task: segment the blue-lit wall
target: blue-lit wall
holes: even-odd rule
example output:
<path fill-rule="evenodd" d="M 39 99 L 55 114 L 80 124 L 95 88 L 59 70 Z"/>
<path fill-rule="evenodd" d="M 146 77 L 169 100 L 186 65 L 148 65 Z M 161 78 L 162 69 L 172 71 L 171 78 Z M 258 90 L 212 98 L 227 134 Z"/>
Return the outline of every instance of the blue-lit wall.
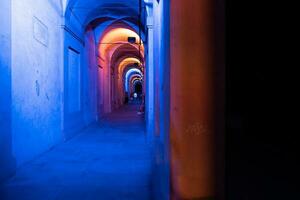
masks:
<path fill-rule="evenodd" d="M 0 13 L 0 94 L 0 150 L 0 182 L 5 178 L 12 174 L 15 168 L 15 160 L 12 154 L 12 147 L 11 114 L 11 4 L 10 0 L 1 0 L 0 3 L 1 12 Z"/>
<path fill-rule="evenodd" d="M 72 136 L 89 124 L 97 120 L 97 91 L 97 67 L 95 61 L 95 47 L 94 34 L 90 32 L 85 34 L 84 29 L 70 17 L 65 20 L 62 4 L 58 1 L 48 0 L 27 0 L 25 1 L 1 1 L 1 8 L 11 8 L 11 12 L 1 12 L 1 54 L 1 85 L 5 85 L 3 93 L 5 97 L 1 97 L 1 130 L 1 142 L 6 150 L 1 152 L 1 162 L 6 163 L 0 167 L 14 168 L 13 158 L 15 158 L 18 166 L 44 152 L 56 144 Z M 74 72 L 75 76 L 70 77 L 68 72 Z M 70 49 L 76 53 L 70 57 Z M 0 173 L 7 174 L 3 168 Z M 78 95 L 78 99 L 72 102 L 76 98 L 73 94 Z M 79 53 L 78 59 L 73 58 Z M 75 79 L 77 84 L 72 84 Z M 71 60 L 72 65 L 68 64 Z M 11 16 L 11 23 L 9 21 Z"/>
<path fill-rule="evenodd" d="M 63 45 L 61 49 L 63 57 L 62 72 L 62 79 L 61 88 L 63 96 L 62 103 L 62 135 L 64 140 L 72 137 L 79 131 L 88 125 L 96 121 L 98 112 L 100 112 L 97 108 L 98 95 L 97 91 L 98 85 L 98 67 L 96 61 L 96 41 L 94 32 L 90 29 L 86 30 L 79 21 L 72 13 L 66 14 L 65 11 L 66 5 L 64 0 L 62 5 L 64 8 L 62 13 L 63 17 L 59 25 L 61 29 L 62 33 L 61 37 L 63 41 Z M 74 62 L 74 55 L 77 55 L 77 58 Z M 74 103 L 78 104 L 74 108 Z M 77 77 L 73 77 L 75 73 Z M 76 95 L 73 91 L 77 91 Z"/>
<path fill-rule="evenodd" d="M 146 49 L 145 53 L 146 57 L 145 85 L 145 116 L 146 122 L 147 138 L 150 143 L 155 139 L 154 135 L 155 127 L 155 93 L 154 94 L 155 87 L 154 60 L 154 23 L 153 17 L 154 19 L 153 1 L 151 0 L 145 0 L 146 9 L 147 15 L 146 23 L 147 31 L 147 36 Z"/>
<path fill-rule="evenodd" d="M 149 16 L 147 21 L 148 29 L 147 57 L 146 60 L 146 89 L 146 114 L 145 112 L 146 118 L 147 136 L 150 141 L 153 140 L 154 134 L 154 67 L 153 62 L 154 64 L 153 53 L 153 47 L 154 43 L 153 38 L 153 14 L 152 16 L 153 11 L 152 8 L 149 8 Z"/>
<path fill-rule="evenodd" d="M 153 32 L 154 52 L 153 56 L 154 62 L 154 100 L 154 130 L 155 138 L 154 153 L 155 157 L 154 162 L 154 169 L 153 184 L 155 199 L 165 200 L 170 198 L 169 170 L 169 139 L 170 117 L 169 115 L 170 111 L 170 51 L 169 47 L 170 45 L 170 16 L 169 12 L 170 8 L 170 1 L 153 1 Z"/>
<path fill-rule="evenodd" d="M 13 153 L 16 158 L 18 165 L 33 158 L 57 143 L 62 140 L 61 129 L 62 118 L 61 113 L 62 93 L 61 95 L 62 75 L 62 36 L 62 29 L 60 29 L 62 9 L 60 3 L 55 1 L 45 1 L 27 0 L 25 1 L 12 1 L 12 104 L 12 131 Z"/>
<path fill-rule="evenodd" d="M 69 77 L 72 76 L 70 73 L 77 73 L 76 81 L 78 81 L 81 85 L 83 82 L 83 65 L 85 64 L 84 60 L 84 40 L 83 35 L 79 30 L 78 32 L 79 27 L 73 21 L 66 18 L 64 24 L 63 36 L 64 42 L 63 50 L 64 54 L 63 73 L 63 92 L 64 96 L 63 105 L 63 133 L 65 138 L 69 138 L 73 136 L 76 132 L 84 127 L 84 123 L 83 108 L 84 104 L 82 100 L 83 98 L 83 90 L 76 85 L 71 83 L 74 81 L 69 81 Z M 73 99 L 78 99 L 79 105 L 78 109 L 72 109 Z M 72 63 L 72 52 L 78 56 L 76 63 Z M 71 90 L 79 90 L 78 96 L 72 96 Z M 74 69 L 74 65 L 79 65 L 75 72 L 71 70 Z"/>
<path fill-rule="evenodd" d="M 83 88 L 83 99 L 84 103 L 83 107 L 84 113 L 84 117 L 85 125 L 87 125 L 96 121 L 97 120 L 98 112 L 97 106 L 98 104 L 98 93 L 97 91 L 99 82 L 98 71 L 98 67 L 96 57 L 97 48 L 96 45 L 95 35 L 93 30 L 88 30 L 85 34 L 85 47 L 84 52 L 83 75 L 83 81 L 84 79 Z"/>

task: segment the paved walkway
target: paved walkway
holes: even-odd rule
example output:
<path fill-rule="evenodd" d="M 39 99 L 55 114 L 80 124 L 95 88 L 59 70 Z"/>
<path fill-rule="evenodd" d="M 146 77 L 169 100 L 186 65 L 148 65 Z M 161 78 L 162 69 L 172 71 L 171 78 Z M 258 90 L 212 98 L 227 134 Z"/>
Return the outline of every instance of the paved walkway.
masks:
<path fill-rule="evenodd" d="M 115 200 L 144 200 L 151 199 L 150 194 L 150 150 L 146 142 L 146 137 L 144 133 L 143 121 L 136 113 L 138 107 L 132 105 L 124 107 L 118 111 L 108 116 L 99 124 L 91 126 L 72 139 L 55 147 L 55 148 L 17 170 L 16 175 L 1 188 L 0 197 L 1 200 L 57 200 Z"/>

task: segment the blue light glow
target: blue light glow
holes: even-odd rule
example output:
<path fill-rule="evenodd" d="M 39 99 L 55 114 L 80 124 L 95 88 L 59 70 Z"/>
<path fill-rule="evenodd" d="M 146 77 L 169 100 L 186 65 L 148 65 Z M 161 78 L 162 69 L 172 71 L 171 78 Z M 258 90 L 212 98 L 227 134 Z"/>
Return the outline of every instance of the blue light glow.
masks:
<path fill-rule="evenodd" d="M 129 86 L 129 81 L 130 79 L 128 78 L 135 74 L 139 74 L 142 78 L 143 76 L 142 71 L 136 68 L 132 68 L 134 69 L 131 69 L 126 72 L 125 79 L 125 88 L 126 92 L 128 92 Z"/>

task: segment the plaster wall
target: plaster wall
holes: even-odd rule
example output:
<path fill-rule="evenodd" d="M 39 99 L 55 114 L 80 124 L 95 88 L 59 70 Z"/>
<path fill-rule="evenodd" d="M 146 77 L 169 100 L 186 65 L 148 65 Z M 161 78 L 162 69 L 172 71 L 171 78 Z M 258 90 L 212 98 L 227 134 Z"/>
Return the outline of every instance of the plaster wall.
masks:
<path fill-rule="evenodd" d="M 99 115 L 102 111 L 102 108 L 97 106 L 100 102 L 99 95 L 102 91 L 101 84 L 100 70 L 98 66 L 97 55 L 97 43 L 95 40 L 95 32 L 91 29 L 86 30 L 83 35 L 77 31 L 76 27 L 69 23 L 67 23 L 64 33 L 64 79 L 63 84 L 64 92 L 64 112 L 63 110 L 64 116 L 63 130 L 65 138 L 69 138 L 75 135 L 80 130 L 86 126 L 98 120 Z M 75 84 L 68 85 L 69 78 L 72 74 L 68 74 L 75 63 L 69 63 L 69 54 L 70 50 L 78 53 L 79 61 L 79 70 L 76 72 L 80 83 L 78 88 L 72 88 Z M 69 94 L 69 92 L 74 89 L 78 89 L 80 92 L 79 98 L 80 104 L 80 108 L 76 110 L 70 110 L 68 105 L 72 102 L 72 98 L 78 98 Z"/>
<path fill-rule="evenodd" d="M 62 97 L 60 88 L 61 84 L 62 62 L 61 50 L 62 46 L 61 27 L 60 29 L 62 9 L 59 2 L 43 0 L 39 1 L 31 0 L 22 1 L 14 0 L 12 2 L 12 130 L 13 152 L 19 165 L 31 159 L 60 141 L 62 140 L 61 129 L 61 103 Z"/>
<path fill-rule="evenodd" d="M 85 34 L 85 44 L 84 55 L 83 80 L 84 78 L 83 89 L 84 93 L 83 97 L 84 105 L 83 109 L 84 109 L 85 124 L 87 125 L 97 120 L 98 116 L 97 102 L 98 100 L 97 94 L 98 80 L 98 67 L 96 59 L 96 50 L 97 52 L 96 46 L 95 35 L 93 30 L 88 30 Z"/>
<path fill-rule="evenodd" d="M 0 6 L 2 10 L 0 13 L 0 76 L 0 130 L 0 149 L 1 147 L 0 156 L 0 182 L 12 174 L 15 168 L 15 159 L 12 153 L 12 141 L 11 118 L 11 0 L 0 0 Z"/>

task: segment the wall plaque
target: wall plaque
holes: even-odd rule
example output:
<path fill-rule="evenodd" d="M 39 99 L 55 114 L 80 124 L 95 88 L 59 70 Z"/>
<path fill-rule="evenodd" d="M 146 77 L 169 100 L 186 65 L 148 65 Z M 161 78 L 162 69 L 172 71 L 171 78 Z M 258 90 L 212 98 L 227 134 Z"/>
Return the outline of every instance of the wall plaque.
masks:
<path fill-rule="evenodd" d="M 43 45 L 47 47 L 48 45 L 48 27 L 43 23 L 38 18 L 34 16 L 33 19 L 33 35 L 34 39 Z"/>

